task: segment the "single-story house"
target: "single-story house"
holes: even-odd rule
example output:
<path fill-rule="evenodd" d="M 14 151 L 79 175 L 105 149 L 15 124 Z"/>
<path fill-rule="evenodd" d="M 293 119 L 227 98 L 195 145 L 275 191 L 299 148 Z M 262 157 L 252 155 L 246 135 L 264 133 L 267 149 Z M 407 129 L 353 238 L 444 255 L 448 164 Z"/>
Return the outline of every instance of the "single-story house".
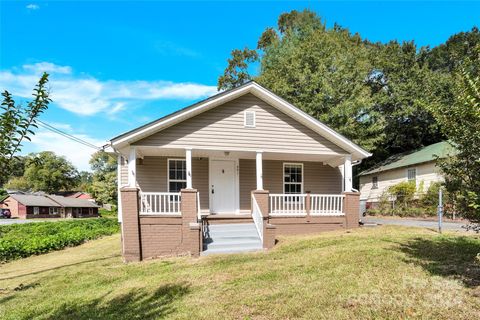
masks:
<path fill-rule="evenodd" d="M 95 202 L 95 200 L 89 193 L 78 191 L 65 191 L 67 192 L 62 192 L 56 193 L 56 195 L 65 196 L 63 197 L 71 198 L 75 198 L 87 200 L 94 202 Z"/>
<path fill-rule="evenodd" d="M 415 182 L 418 194 L 425 193 L 433 182 L 443 182 L 443 176 L 436 164 L 436 157 L 444 158 L 455 153 L 454 149 L 447 141 L 443 141 L 412 151 L 391 156 L 391 157 L 369 169 L 364 171 L 359 174 L 360 182 L 361 202 L 366 202 L 366 207 L 375 207 L 378 203 L 383 194 L 385 194 L 389 187 L 404 181 L 411 181 Z"/>
<path fill-rule="evenodd" d="M 352 192 L 352 167 L 371 154 L 340 134 L 255 82 L 250 82 L 226 91 L 111 139 L 108 151 L 118 155 L 119 220 L 122 224 L 123 257 L 128 261 L 145 259 L 165 255 L 189 253 L 193 255 L 263 249 L 274 246 L 276 235 L 312 233 L 330 230 L 358 227 L 359 218 L 359 192 Z"/>
<path fill-rule="evenodd" d="M 81 217 L 93 217 L 98 216 L 98 210 L 99 206 L 87 200 L 62 197 L 64 196 L 50 195 L 26 194 L 16 194 L 9 194 L 0 204 L 3 209 L 10 209 L 12 219 L 13 218 L 29 219 L 34 218 L 51 218 L 72 217 L 76 218 Z"/>

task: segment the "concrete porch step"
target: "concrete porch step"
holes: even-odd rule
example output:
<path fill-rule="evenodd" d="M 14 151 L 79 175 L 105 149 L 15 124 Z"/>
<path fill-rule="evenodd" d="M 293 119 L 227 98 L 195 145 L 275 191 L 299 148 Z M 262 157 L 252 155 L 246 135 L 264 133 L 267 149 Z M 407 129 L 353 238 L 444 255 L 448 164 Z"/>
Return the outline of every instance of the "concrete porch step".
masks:
<path fill-rule="evenodd" d="M 244 223 L 242 224 L 237 223 L 233 224 L 228 224 L 208 225 L 203 227 L 208 229 L 206 230 L 207 238 L 204 239 L 202 256 L 203 255 L 218 253 L 226 253 L 247 252 L 259 250 L 263 250 L 263 245 L 261 240 L 253 223 Z"/>

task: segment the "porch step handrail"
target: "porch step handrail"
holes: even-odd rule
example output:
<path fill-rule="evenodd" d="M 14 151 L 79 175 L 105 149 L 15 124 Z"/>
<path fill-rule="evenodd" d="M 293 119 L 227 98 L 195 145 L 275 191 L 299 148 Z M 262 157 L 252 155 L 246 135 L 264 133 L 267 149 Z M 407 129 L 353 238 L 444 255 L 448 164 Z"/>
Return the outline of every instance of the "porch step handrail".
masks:
<path fill-rule="evenodd" d="M 254 195 L 252 195 L 252 202 L 253 206 L 252 211 L 252 218 L 260 238 L 263 244 L 263 215 L 256 200 Z"/>
<path fill-rule="evenodd" d="M 147 215 L 167 215 L 171 214 L 176 215 L 181 215 L 181 192 L 140 192 L 140 214 Z"/>
<path fill-rule="evenodd" d="M 310 215 L 315 216 L 341 216 L 345 215 L 344 211 L 343 211 L 345 195 L 325 194 L 310 194 Z"/>
<path fill-rule="evenodd" d="M 270 202 L 270 215 L 297 215 L 301 216 L 306 214 L 305 204 L 306 194 L 269 194 Z"/>

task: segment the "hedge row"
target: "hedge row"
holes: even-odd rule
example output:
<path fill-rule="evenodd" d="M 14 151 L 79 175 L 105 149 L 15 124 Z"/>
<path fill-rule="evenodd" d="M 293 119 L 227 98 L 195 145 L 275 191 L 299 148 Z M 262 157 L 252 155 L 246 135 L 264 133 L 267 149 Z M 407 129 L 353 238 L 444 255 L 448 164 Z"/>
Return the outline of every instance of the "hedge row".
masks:
<path fill-rule="evenodd" d="M 48 222 L 37 222 L 0 226 L 0 262 L 5 262 L 11 260 L 45 253 L 67 247 L 76 246 L 90 240 L 98 238 L 105 235 L 110 235 L 119 231 L 119 226 L 116 219 L 103 218 L 89 219 Z"/>

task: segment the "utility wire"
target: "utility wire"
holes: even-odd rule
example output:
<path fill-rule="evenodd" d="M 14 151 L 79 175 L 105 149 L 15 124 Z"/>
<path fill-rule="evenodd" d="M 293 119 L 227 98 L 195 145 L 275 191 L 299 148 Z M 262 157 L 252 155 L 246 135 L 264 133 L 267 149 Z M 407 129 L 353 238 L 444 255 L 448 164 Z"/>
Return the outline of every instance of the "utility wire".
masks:
<path fill-rule="evenodd" d="M 40 125 L 40 126 L 44 128 L 60 135 L 76 142 L 84 145 L 88 147 L 92 148 L 96 150 L 101 150 L 103 149 L 79 138 L 69 134 L 59 129 L 58 129 L 51 125 L 42 121 L 38 120 L 35 121 Z"/>

